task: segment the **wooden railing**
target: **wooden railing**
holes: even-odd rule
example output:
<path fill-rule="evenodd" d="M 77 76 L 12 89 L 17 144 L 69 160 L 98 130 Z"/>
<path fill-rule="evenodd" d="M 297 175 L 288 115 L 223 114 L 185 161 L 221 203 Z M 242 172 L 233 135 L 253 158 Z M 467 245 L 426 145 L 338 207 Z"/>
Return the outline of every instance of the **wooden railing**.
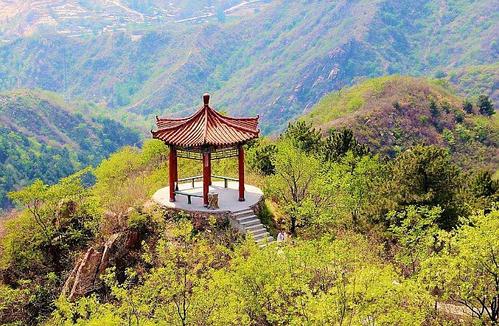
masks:
<path fill-rule="evenodd" d="M 175 185 L 175 190 L 179 190 L 179 186 L 178 188 L 179 183 L 182 183 L 186 181 L 190 181 L 192 184 L 192 188 L 195 188 L 195 181 L 198 180 L 202 180 L 203 178 L 203 176 L 193 176 L 195 177 L 190 177 L 179 179 L 178 180 Z"/>
<path fill-rule="evenodd" d="M 221 179 L 225 180 L 224 181 L 224 188 L 228 188 L 228 181 L 240 181 L 236 178 L 234 178 L 223 176 L 212 175 L 212 178 Z"/>
<path fill-rule="evenodd" d="M 175 190 L 178 191 L 179 189 L 179 184 L 182 183 L 186 182 L 186 181 L 191 183 L 193 189 L 194 187 L 195 189 L 195 181 L 198 180 L 202 180 L 204 176 L 192 176 L 194 177 L 190 177 L 179 179 L 178 180 L 175 185 Z M 211 177 L 216 179 L 220 179 L 224 180 L 224 188 L 228 188 L 228 181 L 236 181 L 236 183 L 239 179 L 225 176 L 212 175 Z"/>

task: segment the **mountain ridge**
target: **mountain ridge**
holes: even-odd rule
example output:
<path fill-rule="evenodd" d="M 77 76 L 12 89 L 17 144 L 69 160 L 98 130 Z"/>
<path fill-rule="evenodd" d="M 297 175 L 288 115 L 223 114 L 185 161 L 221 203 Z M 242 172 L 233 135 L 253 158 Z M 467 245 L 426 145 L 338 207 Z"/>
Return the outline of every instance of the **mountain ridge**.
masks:
<path fill-rule="evenodd" d="M 441 81 L 403 76 L 389 76 L 370 79 L 353 86 L 327 95 L 311 110 L 302 119 L 321 129 L 325 134 L 331 129 L 351 128 L 361 143 L 368 145 L 372 150 L 392 157 L 410 147 L 418 144 L 435 145 L 448 148 L 459 163 L 465 167 L 486 167 L 497 171 L 499 152 L 499 120 L 496 114 L 491 117 L 481 115 L 476 105 L 468 113 L 463 107 L 465 99 L 457 95 Z"/>
<path fill-rule="evenodd" d="M 499 18 L 490 0 L 480 0 L 472 4 L 462 1 L 444 1 L 440 2 L 379 0 L 375 1 L 319 1 L 310 6 L 303 2 L 267 1 L 265 9 L 247 17 L 222 21 L 213 20 L 191 24 L 156 27 L 148 29 L 127 29 L 83 39 L 45 34 L 35 37 L 16 40 L 0 47 L 0 75 L 3 76 L 0 89 L 10 89 L 14 87 L 42 88 L 106 105 L 112 108 L 151 117 L 157 114 L 181 115 L 187 112 L 198 102 L 199 94 L 209 91 L 220 108 L 234 115 L 249 115 L 262 112 L 262 131 L 267 134 L 280 131 L 287 122 L 315 104 L 323 95 L 367 78 L 398 73 L 406 75 L 431 75 L 437 72 L 460 69 L 470 65 L 489 65 L 497 62 L 499 52 L 494 32 L 498 26 Z"/>

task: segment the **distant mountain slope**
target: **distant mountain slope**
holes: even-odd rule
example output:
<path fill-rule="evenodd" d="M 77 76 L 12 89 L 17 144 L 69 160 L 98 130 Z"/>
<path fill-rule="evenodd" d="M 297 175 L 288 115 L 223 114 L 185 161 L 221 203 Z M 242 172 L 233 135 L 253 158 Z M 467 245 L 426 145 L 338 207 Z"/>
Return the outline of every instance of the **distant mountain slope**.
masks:
<path fill-rule="evenodd" d="M 0 1 L 0 42 L 14 39 L 19 37 L 42 33 L 51 32 L 72 37 L 84 37 L 102 33 L 126 29 L 145 28 L 156 27 L 181 20 L 185 20 L 194 23 L 211 18 L 216 20 L 218 11 L 225 10 L 229 16 L 235 10 L 230 8 L 246 2 L 239 0 L 111 0 L 106 1 L 96 0 L 10 0 L 8 1 Z"/>
<path fill-rule="evenodd" d="M 69 37 L 42 31 L 31 38 L 18 39 L 0 47 L 0 89 L 10 89 L 16 87 L 41 88 L 64 93 L 73 97 L 80 97 L 147 116 L 160 113 L 186 114 L 199 100 L 199 95 L 206 91 L 213 93 L 213 103 L 233 114 L 245 115 L 261 113 L 263 132 L 270 133 L 284 127 L 287 121 L 313 106 L 323 95 L 365 78 L 391 74 L 431 75 L 438 71 L 464 68 L 469 65 L 491 65 L 498 61 L 497 31 L 499 27 L 499 13 L 493 0 L 466 1 L 462 0 L 376 0 L 294 1 L 275 0 L 252 2 L 262 4 L 262 9 L 255 8 L 251 15 L 230 19 L 216 19 L 147 25 L 128 24 L 113 31 L 84 37 Z M 120 1 L 136 11 L 138 3 L 133 1 Z M 215 5 L 229 6 L 234 3 L 211 2 Z M 206 5 L 213 14 L 208 2 L 198 1 L 201 6 Z M 178 7 L 189 2 L 174 1 Z"/>
<path fill-rule="evenodd" d="M 443 78 L 451 83 L 458 90 L 461 95 L 471 97 L 476 97 L 482 94 L 489 95 L 496 105 L 496 109 L 499 108 L 499 62 L 489 65 L 468 66 L 452 70 L 444 74 Z"/>
<path fill-rule="evenodd" d="M 52 98 L 41 93 L 29 91 L 17 91 L 12 93 L 0 94 L 0 209 L 9 204 L 5 194 L 14 188 L 26 185 L 38 178 L 48 183 L 53 183 L 85 166 L 95 164 L 111 153 L 125 145 L 139 143 L 140 139 L 136 132 L 110 119 L 93 116 L 84 116 L 80 113 L 74 112 L 69 105 L 56 98 Z"/>
<path fill-rule="evenodd" d="M 375 151 L 391 156 L 415 144 L 433 144 L 449 148 L 458 162 L 464 166 L 486 166 L 496 169 L 499 165 L 499 118 L 497 114 L 491 117 L 481 116 L 475 106 L 473 113 L 468 113 L 463 110 L 463 99 L 435 82 L 420 78 L 392 76 L 367 80 L 352 87 L 327 95 L 303 118 L 325 131 L 334 128 L 350 127 L 361 142 L 367 144 Z"/>

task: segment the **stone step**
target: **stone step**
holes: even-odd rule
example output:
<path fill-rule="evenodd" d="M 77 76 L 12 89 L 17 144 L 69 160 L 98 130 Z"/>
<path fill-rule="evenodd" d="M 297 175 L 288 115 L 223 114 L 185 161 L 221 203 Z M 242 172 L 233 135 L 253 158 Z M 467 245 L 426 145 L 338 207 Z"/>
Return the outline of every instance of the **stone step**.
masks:
<path fill-rule="evenodd" d="M 241 211 L 232 213 L 232 215 L 236 220 L 240 218 L 242 218 L 248 216 L 255 215 L 254 211 L 252 210 L 245 210 Z"/>
<path fill-rule="evenodd" d="M 242 213 L 240 212 L 254 211 L 250 208 L 245 208 L 245 209 L 234 211 L 232 211 L 233 214 Z"/>
<path fill-rule="evenodd" d="M 259 219 L 254 215 L 251 216 L 249 216 L 243 217 L 239 219 L 237 219 L 238 223 L 242 224 L 243 223 L 248 222 L 246 221 L 257 220 L 259 221 Z"/>
<path fill-rule="evenodd" d="M 268 232 L 265 228 L 261 227 L 263 228 L 259 229 L 247 231 L 247 233 L 249 233 L 253 235 L 253 237 L 255 237 L 261 234 L 268 233 Z"/>
<path fill-rule="evenodd" d="M 261 233 L 257 235 L 253 235 L 254 240 L 257 242 L 263 241 L 263 240 L 268 238 L 270 236 L 268 232 L 263 232 L 265 233 Z"/>
<path fill-rule="evenodd" d="M 260 223 L 256 224 L 253 225 L 247 226 L 244 228 L 246 232 L 248 232 L 253 231 L 253 232 L 260 229 L 265 229 L 265 227 Z"/>
<path fill-rule="evenodd" d="M 271 236 L 266 237 L 268 238 L 263 238 L 259 240 L 256 241 L 256 242 L 259 246 L 261 248 L 265 247 L 268 244 L 274 241 L 273 237 Z"/>
<path fill-rule="evenodd" d="M 257 225 L 261 225 L 261 222 L 257 219 L 253 219 L 240 223 L 240 224 L 243 228 L 248 229 L 246 228 L 251 227 Z"/>

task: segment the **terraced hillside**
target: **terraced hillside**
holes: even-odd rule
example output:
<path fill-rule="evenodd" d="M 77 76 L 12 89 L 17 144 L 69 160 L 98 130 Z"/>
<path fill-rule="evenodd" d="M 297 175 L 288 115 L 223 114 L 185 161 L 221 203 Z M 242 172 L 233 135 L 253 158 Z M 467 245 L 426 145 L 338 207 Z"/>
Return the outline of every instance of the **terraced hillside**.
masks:
<path fill-rule="evenodd" d="M 47 183 L 57 182 L 60 178 L 68 175 L 88 165 L 93 165 L 98 163 L 109 154 L 126 145 L 137 144 L 141 141 L 139 135 L 134 131 L 110 119 L 96 116 L 88 116 L 74 111 L 71 106 L 57 98 L 52 97 L 42 93 L 29 91 L 19 91 L 0 95 L 0 209 L 7 207 L 9 203 L 6 197 L 7 192 L 19 187 L 29 184 L 36 179 L 40 179 Z"/>
<path fill-rule="evenodd" d="M 70 0 L 12 0 L 10 1 L 0 1 L 0 40 L 5 42 L 20 37 L 41 33 L 54 33 L 70 37 L 88 37 L 97 34 L 129 29 L 158 27 L 162 25 L 185 22 L 197 23 L 211 19 L 221 19 L 220 15 L 235 16 L 242 14 L 243 7 L 251 7 L 253 2 L 257 3 L 261 1 L 219 0 L 218 1 L 196 0 L 157 1 L 143 0 L 110 0 L 106 1 L 88 0 L 84 1 Z"/>
<path fill-rule="evenodd" d="M 499 118 L 497 114 L 491 117 L 480 114 L 476 104 L 469 113 L 463 109 L 464 98 L 458 96 L 438 82 L 420 78 L 393 76 L 368 80 L 352 87 L 327 95 L 303 118 L 326 132 L 331 128 L 338 129 L 345 127 L 351 128 L 359 140 L 370 147 L 373 151 L 393 156 L 413 145 L 420 144 L 432 144 L 449 148 L 458 163 L 465 167 L 482 166 L 496 170 L 499 165 Z"/>

